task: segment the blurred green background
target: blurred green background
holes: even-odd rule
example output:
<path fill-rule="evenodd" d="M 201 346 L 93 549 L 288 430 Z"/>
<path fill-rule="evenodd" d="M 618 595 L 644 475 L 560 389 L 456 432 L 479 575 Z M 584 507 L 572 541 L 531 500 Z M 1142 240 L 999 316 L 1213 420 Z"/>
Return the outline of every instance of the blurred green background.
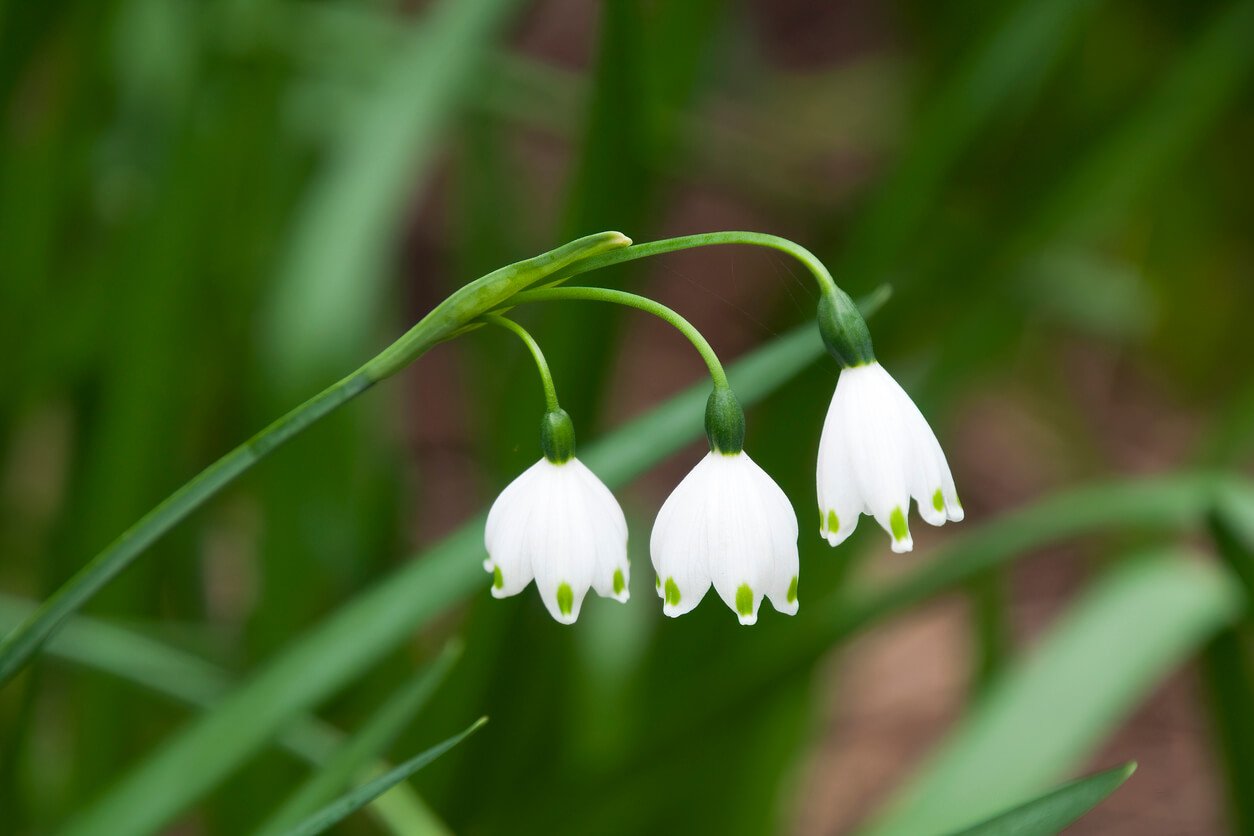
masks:
<path fill-rule="evenodd" d="M 0 3 L 0 606 L 5 630 L 134 520 L 227 449 L 372 355 L 465 281 L 588 232 L 616 228 L 637 241 L 728 228 L 783 234 L 814 251 L 854 297 L 891 283 L 895 296 L 870 322 L 878 353 L 929 416 L 952 463 L 968 521 L 935 531 L 915 520 L 916 553 L 897 558 L 869 520 L 837 551 L 812 532 L 814 454 L 837 369 L 829 359 L 749 372 L 766 396 L 748 410 L 748 449 L 788 492 L 801 520 L 801 613 L 744 628 L 712 597 L 688 617 L 663 619 L 646 553 L 652 514 L 702 451 L 696 414 L 671 422 L 663 464 L 617 450 L 635 569 L 629 606 L 590 597 L 575 628 L 554 624 L 533 592 L 492 601 L 488 577 L 440 583 L 445 566 L 478 566 L 476 513 L 537 456 L 541 394 L 527 354 L 508 334 L 478 331 L 441 348 L 297 438 L 172 532 L 92 600 L 87 615 L 0 696 L 0 833 L 51 834 L 109 793 L 242 679 L 259 705 L 336 669 L 343 659 L 310 651 L 329 624 L 363 631 L 363 668 L 307 695 L 275 728 L 306 709 L 349 734 L 360 729 L 454 636 L 465 650 L 436 693 L 382 752 L 398 762 L 488 714 L 490 725 L 409 782 L 433 812 L 412 833 L 922 833 L 952 829 L 982 796 L 992 813 L 1082 772 L 1137 758 L 1141 770 L 1074 833 L 1254 833 L 1254 727 L 1247 610 L 1254 522 L 1245 476 L 1254 460 L 1254 156 L 1254 3 L 1060 0 L 929 2 L 388 0 L 5 0 Z M 548 354 L 562 400 L 587 445 L 702 378 L 701 360 L 677 334 L 635 312 L 568 303 L 518 312 Z M 728 363 L 812 320 L 817 291 L 801 267 L 777 252 L 721 247 L 662 256 L 584 278 L 650 295 L 691 319 Z M 152 818 L 157 833 L 252 833 L 310 772 L 264 729 L 240 728 L 241 754 L 217 781 Z M 442 542 L 412 624 L 371 633 L 372 598 Z M 333 832 L 376 833 L 388 825 L 358 814 Z M 131 800 L 165 795 L 136 777 Z M 350 600 L 362 619 L 334 622 Z"/>

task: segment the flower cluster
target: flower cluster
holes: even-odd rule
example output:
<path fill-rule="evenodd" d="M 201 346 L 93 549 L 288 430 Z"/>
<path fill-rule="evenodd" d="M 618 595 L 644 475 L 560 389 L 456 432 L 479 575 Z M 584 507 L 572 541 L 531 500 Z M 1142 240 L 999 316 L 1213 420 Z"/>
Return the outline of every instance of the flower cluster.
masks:
<path fill-rule="evenodd" d="M 716 387 L 707 404 L 705 425 L 710 449 L 663 503 L 652 529 L 650 552 L 664 614 L 675 617 L 695 609 L 711 587 L 744 625 L 755 624 L 763 597 L 781 614 L 798 612 L 798 522 L 784 490 L 744 451 L 744 413 L 714 360 Z M 964 518 L 949 467 L 933 431 L 911 399 L 875 359 L 864 322 L 846 295 L 833 293 L 820 304 L 819 331 L 842 369 L 822 431 L 817 461 L 817 492 L 821 535 L 834 547 L 853 532 L 862 513 L 872 516 L 890 534 L 893 552 L 913 548 L 907 520 L 911 498 L 925 522 L 938 525 Z M 574 431 L 569 417 L 553 399 L 542 426 L 543 458 L 512 482 L 494 502 L 486 523 L 484 568 L 491 574 L 494 597 L 515 595 L 533 580 L 548 611 L 559 623 L 574 623 L 589 589 L 624 603 L 629 597 L 628 533 L 624 513 L 608 488 L 574 455 Z"/>

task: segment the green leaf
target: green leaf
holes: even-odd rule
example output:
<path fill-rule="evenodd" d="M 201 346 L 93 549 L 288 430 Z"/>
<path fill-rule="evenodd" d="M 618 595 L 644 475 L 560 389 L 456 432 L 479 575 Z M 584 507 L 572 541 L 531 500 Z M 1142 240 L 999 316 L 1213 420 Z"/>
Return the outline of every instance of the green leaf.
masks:
<path fill-rule="evenodd" d="M 323 832 L 428 764 L 463 741 L 487 722 L 488 717 L 482 717 L 463 732 L 429 749 L 396 767 L 387 773 L 349 792 L 311 816 L 296 827 L 284 832 L 284 836 L 311 836 Z"/>
<path fill-rule="evenodd" d="M 1076 781 L 977 825 L 952 834 L 950 836 L 1053 836 L 1087 813 L 1126 781 L 1136 769 L 1136 763 L 1128 764 Z"/>
<path fill-rule="evenodd" d="M 535 257 L 506 266 L 460 288 L 436 307 L 406 333 L 355 372 L 302 403 L 203 470 L 130 527 L 57 590 L 35 613 L 0 641 L 0 686 L 23 666 L 66 617 L 81 606 L 171 528 L 278 447 L 369 388 L 375 382 L 393 374 L 440 341 L 451 337 L 459 328 L 519 290 L 580 263 L 582 259 L 630 244 L 620 233 L 608 232 L 587 236 Z"/>
<path fill-rule="evenodd" d="M 958 829 L 1027 799 L 1081 764 L 1158 682 L 1240 612 L 1240 593 L 1232 574 L 1187 554 L 1171 553 L 1125 563 L 1086 592 L 1030 654 L 1007 673 L 862 834 L 866 836 L 901 836 Z"/>
<path fill-rule="evenodd" d="M 1254 798 L 1249 790 L 1254 784 L 1254 674 L 1251 670 L 1251 649 L 1244 635 L 1237 628 L 1222 631 L 1200 654 L 1200 671 L 1208 702 L 1208 716 L 1213 742 L 1223 774 L 1230 817 L 1231 832 L 1241 834 L 1254 833 Z"/>
<path fill-rule="evenodd" d="M 162 743 L 156 751 L 67 826 L 63 833 L 81 836 L 106 832 L 118 836 L 153 833 L 209 790 L 275 736 L 290 721 L 345 686 L 437 614 L 489 583 L 479 560 L 485 515 L 481 514 L 390 577 L 354 598 L 298 639 L 213 710 Z M 702 381 L 587 448 L 581 459 L 612 487 L 640 473 L 701 435 L 709 386 Z M 728 367 L 728 374 L 742 403 L 749 406 L 792 378 L 824 353 L 816 328 L 807 323 Z"/>
<path fill-rule="evenodd" d="M 237 684 L 232 674 L 200 658 L 132 630 L 84 615 L 75 615 L 46 645 L 48 655 L 106 673 L 187 705 L 210 709 Z M 375 801 L 368 809 L 396 836 L 447 833 L 446 829 L 408 785 L 402 785 Z M 315 717 L 307 715 L 298 717 L 275 738 L 276 745 L 315 767 L 327 763 L 343 745 L 345 734 Z M 0 594 L 0 630 L 12 627 L 36 609 L 34 603 Z M 391 765 L 382 761 L 367 768 L 384 773 Z"/>
<path fill-rule="evenodd" d="M 265 332 L 271 339 L 270 354 L 276 366 L 275 379 L 299 386 L 363 352 L 382 302 L 388 263 L 399 226 L 405 217 L 404 206 L 434 157 L 442 131 L 456 112 L 461 95 L 520 0 L 487 0 L 472 3 L 442 0 L 419 20 L 382 78 L 377 90 L 348 121 L 344 137 L 306 196 L 281 263 Z"/>
<path fill-rule="evenodd" d="M 1043 77 L 1081 22 L 1099 4 L 1085 0 L 1027 0 L 1014 5 L 961 64 L 946 84 L 927 98 L 930 104 L 908 135 L 913 139 L 901 160 L 880 187 L 852 233 L 837 275 L 856 284 L 880 277 L 908 243 L 921 221 L 935 204 L 944 181 L 978 133 L 1008 104 L 1021 105 L 1032 81 Z"/>
<path fill-rule="evenodd" d="M 409 723 L 443 681 L 461 653 L 460 642 L 451 642 L 433 663 L 396 692 L 363 727 L 342 746 L 258 828 L 258 833 L 268 836 L 293 826 L 330 799 L 364 771 L 370 770 L 371 774 L 364 777 L 374 777 L 371 764 Z"/>

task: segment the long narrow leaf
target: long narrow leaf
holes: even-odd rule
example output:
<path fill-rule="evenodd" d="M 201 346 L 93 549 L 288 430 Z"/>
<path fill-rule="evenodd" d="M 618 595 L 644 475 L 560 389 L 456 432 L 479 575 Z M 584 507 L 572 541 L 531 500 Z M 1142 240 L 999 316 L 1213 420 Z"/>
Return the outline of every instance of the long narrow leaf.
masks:
<path fill-rule="evenodd" d="M 295 825 L 333 797 L 366 769 L 409 723 L 443 681 L 461 653 L 460 643 L 450 643 L 435 662 L 400 688 L 368 722 L 341 747 L 263 823 L 258 832 L 262 834 L 274 834 Z"/>
<path fill-rule="evenodd" d="M 1083 816 L 1111 794 L 1131 776 L 1137 767 L 1134 762 L 1071 783 L 1000 815 L 954 834 L 951 836 L 1053 836 Z"/>
<path fill-rule="evenodd" d="M 349 360 L 363 349 L 382 300 L 387 261 L 406 201 L 433 159 L 441 133 L 455 114 L 460 95 L 480 65 L 488 48 L 522 0 L 483 0 L 471 3 L 443 0 L 416 22 L 375 93 L 353 117 L 343 141 L 333 152 L 327 168 L 314 183 L 298 217 L 282 263 L 267 325 L 278 380 L 299 383 Z"/>
<path fill-rule="evenodd" d="M 13 677 L 64 620 L 176 524 L 275 449 L 385 377 L 390 376 L 458 328 L 520 290 L 572 265 L 585 257 L 629 244 L 629 240 L 614 231 L 584 237 L 528 260 L 509 265 L 467 284 L 441 303 L 397 341 L 353 373 L 292 410 L 206 468 L 119 536 L 56 591 L 37 611 L 0 641 L 0 686 Z"/>
<path fill-rule="evenodd" d="M 50 656 L 114 676 L 186 705 L 210 709 L 237 684 L 232 674 L 198 657 L 130 629 L 82 615 L 73 616 L 45 647 Z M 376 800 L 369 808 L 393 834 L 408 836 L 417 833 L 443 834 L 447 830 L 409 786 L 400 784 L 395 790 Z M 341 731 L 308 714 L 298 718 L 282 730 L 274 744 L 314 767 L 327 763 L 347 738 Z M 33 603 L 0 594 L 0 629 L 9 629 L 37 609 Z M 381 761 L 368 768 L 381 773 L 391 766 Z"/>
<path fill-rule="evenodd" d="M 158 830 L 273 738 L 283 726 L 355 678 L 413 632 L 449 606 L 470 595 L 485 582 L 480 561 L 484 515 L 480 515 L 388 579 L 356 597 L 293 644 L 226 699 L 217 710 L 203 716 L 161 745 L 150 757 L 68 825 L 65 834 L 147 834 Z M 701 382 L 589 447 L 581 458 L 611 486 L 625 482 L 700 435 L 708 385 Z M 727 372 L 743 404 L 751 405 L 813 363 L 824 351 L 814 326 L 804 325 L 732 365 Z"/>
<path fill-rule="evenodd" d="M 283 836 L 313 836 L 329 828 L 456 746 L 486 723 L 488 718 L 483 716 L 463 732 L 429 749 L 396 767 L 387 773 L 351 791 L 313 815 L 294 828 L 285 832 Z"/>
<path fill-rule="evenodd" d="M 891 836 L 945 831 L 965 826 L 1023 801 L 1077 767 L 1168 672 L 1240 613 L 1240 591 L 1231 573 L 1183 553 L 1136 560 L 1119 568 L 1088 591 L 1028 656 L 996 686 L 864 833 L 868 836 Z"/>

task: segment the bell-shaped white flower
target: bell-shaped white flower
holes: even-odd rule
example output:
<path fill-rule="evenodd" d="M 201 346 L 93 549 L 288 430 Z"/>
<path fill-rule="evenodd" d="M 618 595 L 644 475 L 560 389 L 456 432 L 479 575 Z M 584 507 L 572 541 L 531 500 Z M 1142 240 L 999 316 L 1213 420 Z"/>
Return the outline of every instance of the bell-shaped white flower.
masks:
<path fill-rule="evenodd" d="M 712 451 L 693 468 L 662 505 L 652 532 L 650 547 L 659 596 L 664 600 L 664 614 L 674 617 L 689 612 L 701 601 L 712 583 L 723 601 L 737 613 L 741 624 L 755 624 L 762 596 L 769 598 L 777 611 L 790 615 L 798 611 L 798 524 L 794 510 L 781 488 L 743 451 L 728 454 Z"/>
<path fill-rule="evenodd" d="M 907 519 L 911 497 L 924 521 L 939 526 L 947 520 L 960 521 L 964 515 L 944 453 L 928 423 L 905 391 L 876 361 L 842 369 L 825 421 L 818 452 L 817 485 L 821 533 L 833 547 L 846 539 L 855 529 L 861 513 L 872 515 L 891 536 L 893 552 L 909 552 L 913 547 Z"/>
<path fill-rule="evenodd" d="M 629 565 L 627 557 L 627 527 L 623 511 L 609 489 L 578 459 L 572 457 L 559 464 L 543 457 L 506 487 L 490 508 L 485 531 L 485 545 L 488 555 L 483 567 L 493 576 L 492 593 L 497 599 L 517 594 L 534 579 L 543 602 L 553 618 L 564 624 L 575 623 L 588 588 L 624 603 L 629 597 Z"/>

